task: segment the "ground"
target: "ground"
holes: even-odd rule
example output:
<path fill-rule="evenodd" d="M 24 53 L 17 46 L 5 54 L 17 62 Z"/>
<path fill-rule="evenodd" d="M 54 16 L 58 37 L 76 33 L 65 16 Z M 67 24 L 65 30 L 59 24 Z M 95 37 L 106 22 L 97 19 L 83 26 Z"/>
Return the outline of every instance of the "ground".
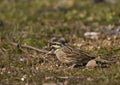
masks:
<path fill-rule="evenodd" d="M 95 3 L 91 0 L 70 0 L 63 3 L 64 0 L 7 0 L 1 0 L 0 3 L 0 61 L 0 84 L 3 85 L 42 85 L 40 84 L 47 85 L 53 84 L 58 85 L 90 85 L 88 84 L 95 85 L 108 85 L 106 84 L 113 85 L 120 85 L 120 35 L 119 31 L 120 27 L 119 28 L 120 22 L 120 4 L 119 6 L 120 1 L 118 0 L 114 3 L 110 2 L 105 2 Z M 25 44 L 30 45 L 36 47 L 40 49 L 48 49 L 47 45 L 49 41 L 53 37 L 63 37 L 67 40 L 69 45 L 75 46 L 76 48 L 84 50 L 97 57 L 99 56 L 104 59 L 116 61 L 117 62 L 106 68 L 90 68 L 82 67 L 71 69 L 67 69 L 68 67 L 66 65 L 59 62 L 54 55 L 48 55 L 41 53 L 28 49 L 11 45 L 10 42 L 15 42 L 21 44 Z M 94 32 L 98 35 L 92 35 L 93 37 L 83 35 L 87 32 Z"/>

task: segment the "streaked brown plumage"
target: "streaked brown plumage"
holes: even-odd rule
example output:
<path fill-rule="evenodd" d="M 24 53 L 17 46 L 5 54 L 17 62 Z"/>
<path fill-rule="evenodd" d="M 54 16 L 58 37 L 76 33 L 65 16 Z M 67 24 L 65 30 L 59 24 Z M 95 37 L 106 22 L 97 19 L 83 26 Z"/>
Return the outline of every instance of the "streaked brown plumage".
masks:
<path fill-rule="evenodd" d="M 55 51 L 54 52 L 58 60 L 63 63 L 69 64 L 82 65 L 82 66 L 87 64 L 88 61 L 92 59 L 95 59 L 95 57 L 89 55 L 85 52 L 71 47 L 67 45 L 57 42 L 52 42 L 51 46 Z"/>
<path fill-rule="evenodd" d="M 68 45 L 66 45 L 66 40 L 63 38 L 54 38 L 50 41 L 49 45 L 51 49 L 52 48 L 54 51 L 54 53 L 59 61 L 63 63 L 69 64 L 75 66 L 85 66 L 90 60 L 94 60 L 96 63 L 97 64 L 102 64 L 100 65 L 105 64 L 110 64 L 115 62 L 113 61 L 109 61 L 99 58 L 97 58 L 88 54 L 87 52 L 80 50 L 74 48 Z"/>

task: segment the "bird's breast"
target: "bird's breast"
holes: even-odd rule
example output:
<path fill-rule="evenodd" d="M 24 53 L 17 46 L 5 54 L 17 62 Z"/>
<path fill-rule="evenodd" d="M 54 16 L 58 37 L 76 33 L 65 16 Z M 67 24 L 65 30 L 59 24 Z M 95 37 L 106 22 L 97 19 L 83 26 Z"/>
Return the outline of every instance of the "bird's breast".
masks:
<path fill-rule="evenodd" d="M 55 52 L 57 59 L 63 63 L 71 63 L 73 61 L 71 59 L 67 57 L 67 56 L 61 49 L 57 49 Z"/>

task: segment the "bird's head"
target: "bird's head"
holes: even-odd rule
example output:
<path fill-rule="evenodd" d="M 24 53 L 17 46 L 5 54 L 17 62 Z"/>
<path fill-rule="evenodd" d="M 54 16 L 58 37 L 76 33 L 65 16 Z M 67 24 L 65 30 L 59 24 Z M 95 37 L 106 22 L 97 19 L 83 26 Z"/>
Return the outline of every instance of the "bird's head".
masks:
<path fill-rule="evenodd" d="M 49 47 L 52 49 L 58 49 L 62 47 L 63 46 L 64 46 L 62 43 L 58 42 L 51 42 L 53 43 L 49 43 Z"/>
<path fill-rule="evenodd" d="M 55 50 L 60 48 L 65 45 L 66 41 L 64 38 L 54 38 L 56 37 L 52 38 L 50 42 L 48 43 L 48 47 L 51 49 L 55 49 Z"/>

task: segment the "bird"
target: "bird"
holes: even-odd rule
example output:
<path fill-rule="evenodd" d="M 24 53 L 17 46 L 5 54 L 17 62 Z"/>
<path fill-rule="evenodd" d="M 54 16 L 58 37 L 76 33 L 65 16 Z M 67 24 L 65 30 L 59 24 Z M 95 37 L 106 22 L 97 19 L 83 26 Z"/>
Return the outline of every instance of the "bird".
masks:
<path fill-rule="evenodd" d="M 62 63 L 64 63 L 68 65 L 73 68 L 73 67 L 82 66 L 86 66 L 87 65 L 88 67 L 89 63 L 88 62 L 92 60 L 94 60 L 94 61 L 96 65 L 95 65 L 96 67 L 98 63 L 101 64 L 107 64 L 112 62 L 99 58 L 98 58 L 89 54 L 88 52 L 75 48 L 67 44 L 66 45 L 66 40 L 63 38 L 55 38 L 51 39 L 51 40 L 49 44 L 49 46 L 52 50 L 52 53 L 53 51 L 58 60 Z"/>
<path fill-rule="evenodd" d="M 50 48 L 55 51 L 54 52 L 54 53 L 59 61 L 66 64 L 74 66 L 83 66 L 87 64 L 87 62 L 93 59 L 95 59 L 95 57 L 88 54 L 87 52 L 80 50 L 77 49 L 72 47 L 72 46 L 67 45 L 61 41 L 59 42 L 56 41 L 49 43 Z"/>

